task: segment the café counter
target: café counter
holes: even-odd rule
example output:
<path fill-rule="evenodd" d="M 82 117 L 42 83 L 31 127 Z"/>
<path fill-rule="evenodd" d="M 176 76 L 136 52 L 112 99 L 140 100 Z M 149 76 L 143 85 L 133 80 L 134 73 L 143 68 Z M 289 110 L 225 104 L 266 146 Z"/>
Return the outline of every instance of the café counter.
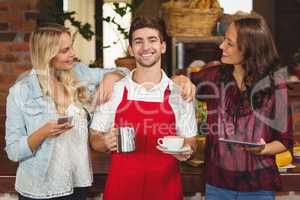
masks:
<path fill-rule="evenodd" d="M 204 187 L 203 164 L 197 167 L 193 167 L 183 162 L 180 165 L 181 176 L 182 176 L 183 189 L 185 196 L 192 195 L 196 193 L 204 193 Z M 106 178 L 110 160 L 109 159 L 109 155 L 95 153 L 91 155 L 93 156 L 94 177 L 94 184 L 91 190 L 91 194 L 96 194 L 103 190 L 105 185 Z M 300 192 L 300 160 L 295 160 L 294 164 L 296 167 L 292 169 L 288 169 L 287 172 L 281 173 L 283 183 L 283 187 L 281 192 L 285 192 L 294 191 Z M 119 169 L 121 170 L 122 165 Z"/>
<path fill-rule="evenodd" d="M 185 163 L 181 163 L 180 167 L 182 176 L 183 190 L 186 196 L 192 195 L 196 193 L 204 191 L 203 165 L 196 167 L 190 166 Z M 110 163 L 109 154 L 103 154 L 92 152 L 92 157 L 94 173 L 94 183 L 90 190 L 90 196 L 98 196 L 102 192 L 104 188 L 107 175 L 108 168 Z M 16 165 L 1 156 L 0 184 L 0 193 L 15 193 L 14 186 L 15 179 Z M 283 182 L 283 192 L 294 191 L 300 191 L 300 160 L 296 160 L 293 164 L 297 167 L 293 169 L 289 169 L 286 173 L 282 173 L 281 175 Z M 122 166 L 120 166 L 120 170 L 122 170 Z"/>

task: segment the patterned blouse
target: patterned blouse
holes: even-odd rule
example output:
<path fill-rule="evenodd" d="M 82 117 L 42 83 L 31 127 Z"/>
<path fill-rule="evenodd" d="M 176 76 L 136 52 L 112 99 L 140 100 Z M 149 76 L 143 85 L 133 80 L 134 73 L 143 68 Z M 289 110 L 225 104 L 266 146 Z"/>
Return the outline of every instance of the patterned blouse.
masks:
<path fill-rule="evenodd" d="M 267 155 L 261 156 L 245 151 L 241 146 L 232 144 L 219 142 L 219 138 L 233 139 L 248 142 L 258 142 L 262 137 L 268 143 L 276 140 L 280 142 L 287 148 L 291 148 L 293 144 L 292 133 L 292 120 L 290 108 L 288 101 L 287 88 L 281 76 L 275 76 L 275 88 L 270 95 L 264 96 L 259 107 L 252 106 L 252 102 L 248 100 L 248 93 L 241 91 L 237 87 L 233 77 L 226 83 L 221 82 L 221 68 L 226 66 L 211 67 L 196 73 L 192 73 L 192 80 L 198 84 L 197 98 L 206 101 L 207 105 L 208 113 L 206 128 L 207 135 L 207 144 L 205 154 L 205 175 L 207 183 L 219 187 L 239 191 L 278 190 L 281 186 L 281 182 L 274 155 Z M 250 95 L 271 84 L 268 78 L 259 82 L 252 89 Z"/>

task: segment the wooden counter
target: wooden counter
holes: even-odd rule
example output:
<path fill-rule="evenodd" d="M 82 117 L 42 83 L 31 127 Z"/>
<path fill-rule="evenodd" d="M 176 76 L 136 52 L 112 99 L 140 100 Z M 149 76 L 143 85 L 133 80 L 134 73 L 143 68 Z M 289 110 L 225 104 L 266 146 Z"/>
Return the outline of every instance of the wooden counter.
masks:
<path fill-rule="evenodd" d="M 203 167 L 195 167 L 189 166 L 184 163 L 181 163 L 181 170 L 183 186 L 183 190 L 185 195 L 190 195 L 194 194 L 198 192 L 203 192 L 204 187 L 203 172 Z M 90 196 L 96 196 L 100 194 L 103 190 L 105 185 L 106 178 L 109 165 L 109 155 L 92 152 L 93 165 L 94 173 L 94 183 L 90 190 Z M 0 178 L 0 193 L 15 193 L 14 187 L 15 177 L 16 165 L 5 158 L 1 157 Z M 283 182 L 283 188 L 282 192 L 293 191 L 300 191 L 300 160 L 296 160 L 295 164 L 297 167 L 288 171 L 287 173 L 282 173 L 281 175 Z"/>
<path fill-rule="evenodd" d="M 181 173 L 182 177 L 183 189 L 185 195 L 193 194 L 199 192 L 204 192 L 204 183 L 203 170 L 203 166 L 197 167 L 193 167 L 188 165 L 184 163 L 181 163 Z M 94 162 L 94 185 L 91 189 L 91 194 L 99 193 L 99 191 L 103 191 L 106 178 L 106 174 L 109 164 L 109 156 L 102 154 L 97 154 L 93 154 Z M 296 165 L 296 168 L 290 169 L 286 172 L 281 174 L 283 185 L 282 192 L 296 191 L 300 191 L 300 160 L 295 160 L 294 165 Z"/>
<path fill-rule="evenodd" d="M 203 173 L 202 167 L 196 167 L 188 166 L 187 164 L 183 163 L 182 163 L 180 167 L 181 172 L 182 176 L 183 190 L 186 195 L 193 194 L 197 192 L 203 192 L 204 188 L 204 181 L 202 173 Z M 94 153 L 93 155 L 94 179 L 94 187 L 91 188 L 91 193 L 94 194 L 100 191 L 103 191 L 109 164 L 109 155 Z"/>

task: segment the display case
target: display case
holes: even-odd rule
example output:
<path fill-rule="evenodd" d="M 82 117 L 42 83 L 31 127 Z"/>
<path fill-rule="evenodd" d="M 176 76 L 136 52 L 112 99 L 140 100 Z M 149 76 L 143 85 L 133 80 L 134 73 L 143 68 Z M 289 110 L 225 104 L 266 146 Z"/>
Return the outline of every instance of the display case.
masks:
<path fill-rule="evenodd" d="M 219 60 L 221 55 L 221 51 L 219 48 L 220 43 L 223 41 L 223 36 L 211 36 L 207 37 L 171 37 L 171 68 L 172 74 L 176 74 L 177 71 L 188 67 L 191 62 L 195 60 L 202 60 L 208 62 L 215 60 Z"/>
<path fill-rule="evenodd" d="M 288 84 L 288 91 L 289 97 L 292 113 L 293 121 L 294 139 L 294 145 L 299 145 L 300 143 L 300 82 L 292 82 Z"/>

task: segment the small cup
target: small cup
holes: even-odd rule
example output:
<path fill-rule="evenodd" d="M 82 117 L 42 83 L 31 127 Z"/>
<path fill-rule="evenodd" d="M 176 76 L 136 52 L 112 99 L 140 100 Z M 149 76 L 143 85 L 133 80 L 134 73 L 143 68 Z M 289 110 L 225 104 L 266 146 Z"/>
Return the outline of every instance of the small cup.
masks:
<path fill-rule="evenodd" d="M 157 141 L 157 142 L 159 145 L 165 148 L 172 150 L 178 150 L 183 147 L 184 142 L 184 138 L 179 136 L 166 136 L 162 138 L 159 138 Z"/>
<path fill-rule="evenodd" d="M 131 152 L 135 151 L 135 132 L 134 128 L 128 127 L 119 127 L 121 128 L 116 128 L 117 138 L 117 152 L 122 153 Z"/>

